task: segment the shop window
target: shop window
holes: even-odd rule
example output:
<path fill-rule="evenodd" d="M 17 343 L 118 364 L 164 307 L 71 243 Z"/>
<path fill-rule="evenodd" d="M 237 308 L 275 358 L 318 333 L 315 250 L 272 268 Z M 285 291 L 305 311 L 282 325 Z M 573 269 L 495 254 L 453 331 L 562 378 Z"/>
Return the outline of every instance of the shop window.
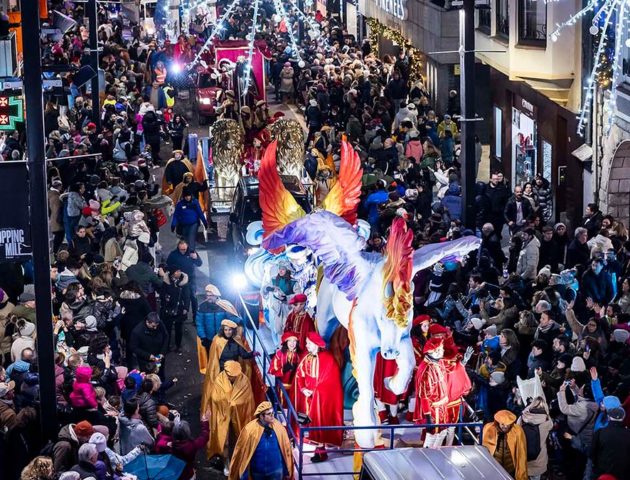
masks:
<path fill-rule="evenodd" d="M 481 8 L 477 9 L 478 15 L 478 29 L 484 33 L 490 35 L 491 31 L 491 10 L 488 8 Z"/>
<path fill-rule="evenodd" d="M 546 2 L 537 0 L 519 0 L 519 4 L 518 26 L 519 36 L 518 43 L 523 45 L 546 46 L 547 29 L 546 25 L 547 19 Z"/>
<path fill-rule="evenodd" d="M 500 37 L 509 38 L 509 0 L 496 0 L 496 35 Z"/>

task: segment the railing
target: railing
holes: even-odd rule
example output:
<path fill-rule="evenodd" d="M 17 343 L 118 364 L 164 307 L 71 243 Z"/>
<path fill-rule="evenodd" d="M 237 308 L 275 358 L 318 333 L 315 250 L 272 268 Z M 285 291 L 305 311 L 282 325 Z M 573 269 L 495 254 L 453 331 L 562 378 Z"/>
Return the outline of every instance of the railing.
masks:
<path fill-rule="evenodd" d="M 369 430 L 389 431 L 389 441 L 387 447 L 369 448 L 346 448 L 334 449 L 335 454 L 364 453 L 372 451 L 385 449 L 390 450 L 395 448 L 395 431 L 400 430 L 417 430 L 420 438 L 423 429 L 440 428 L 456 428 L 455 438 L 460 446 L 464 444 L 464 430 L 468 433 L 475 444 L 481 445 L 482 441 L 483 422 L 469 422 L 434 424 L 414 424 L 363 426 L 320 426 L 316 427 L 300 426 L 298 434 L 294 431 L 293 425 L 298 424 L 298 415 L 282 382 L 276 382 L 275 378 L 268 374 L 268 368 L 271 360 L 271 356 L 265 347 L 258 334 L 258 326 L 250 314 L 248 306 L 254 305 L 247 303 L 239 290 L 238 297 L 244 313 L 243 317 L 246 321 L 249 327 L 243 330 L 253 351 L 261 351 L 262 353 L 256 360 L 266 385 L 268 386 L 267 393 L 268 400 L 274 405 L 274 409 L 283 421 L 291 438 L 297 447 L 298 451 L 296 464 L 299 480 L 304 477 L 342 475 L 358 475 L 360 471 L 308 472 L 304 473 L 304 442 L 306 433 L 313 431 L 319 431 L 340 430 L 344 431 Z M 464 418 L 464 412 L 475 413 L 465 401 L 460 405 L 460 419 Z M 285 400 L 288 414 L 284 411 L 277 389 Z"/>

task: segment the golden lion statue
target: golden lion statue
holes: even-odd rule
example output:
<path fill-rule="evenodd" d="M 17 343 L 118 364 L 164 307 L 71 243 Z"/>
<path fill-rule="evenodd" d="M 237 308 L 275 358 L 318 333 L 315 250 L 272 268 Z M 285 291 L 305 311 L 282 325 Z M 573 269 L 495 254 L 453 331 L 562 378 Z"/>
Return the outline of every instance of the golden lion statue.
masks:
<path fill-rule="evenodd" d="M 271 134 L 272 140 L 277 140 L 277 161 L 278 173 L 285 175 L 292 175 L 301 178 L 304 164 L 305 150 L 305 139 L 304 132 L 300 124 L 296 121 L 282 118 L 273 123 L 269 128 Z"/>
<path fill-rule="evenodd" d="M 222 200 L 226 200 L 231 198 L 233 193 L 233 189 L 237 184 L 239 176 L 242 156 L 244 148 L 244 132 L 240 124 L 236 121 L 232 119 L 219 119 L 214 123 L 211 133 L 211 142 L 213 163 L 214 163 L 217 192 L 215 198 Z"/>

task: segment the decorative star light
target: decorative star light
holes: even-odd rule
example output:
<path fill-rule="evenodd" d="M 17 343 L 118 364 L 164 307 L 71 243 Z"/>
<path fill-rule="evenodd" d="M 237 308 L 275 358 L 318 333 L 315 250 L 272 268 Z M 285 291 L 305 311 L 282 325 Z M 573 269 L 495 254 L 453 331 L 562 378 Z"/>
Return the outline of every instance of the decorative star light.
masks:
<path fill-rule="evenodd" d="M 584 104 L 578 117 L 578 134 L 583 135 L 585 126 L 588 119 L 597 85 L 605 89 L 610 87 L 610 93 L 604 101 L 604 110 L 607 115 L 607 125 L 604 134 L 608 134 L 613 123 L 617 107 L 617 90 L 623 65 L 622 50 L 622 39 L 630 24 L 630 0 L 589 0 L 586 6 L 564 22 L 556 24 L 556 28 L 550 35 L 551 41 L 556 42 L 564 29 L 575 24 L 590 12 L 594 12 L 592 24 L 588 32 L 595 36 L 599 36 L 592 69 L 586 81 Z M 626 45 L 630 47 L 630 39 L 626 41 Z"/>

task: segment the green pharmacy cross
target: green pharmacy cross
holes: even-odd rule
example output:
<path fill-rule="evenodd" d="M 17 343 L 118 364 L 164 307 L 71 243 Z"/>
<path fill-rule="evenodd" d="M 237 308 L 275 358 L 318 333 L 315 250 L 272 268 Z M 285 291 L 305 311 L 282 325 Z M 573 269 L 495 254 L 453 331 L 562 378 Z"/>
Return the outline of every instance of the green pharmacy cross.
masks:
<path fill-rule="evenodd" d="M 23 104 L 21 96 L 10 97 L 8 96 L 0 96 L 0 130 L 14 130 L 17 122 L 24 122 L 24 113 Z"/>

